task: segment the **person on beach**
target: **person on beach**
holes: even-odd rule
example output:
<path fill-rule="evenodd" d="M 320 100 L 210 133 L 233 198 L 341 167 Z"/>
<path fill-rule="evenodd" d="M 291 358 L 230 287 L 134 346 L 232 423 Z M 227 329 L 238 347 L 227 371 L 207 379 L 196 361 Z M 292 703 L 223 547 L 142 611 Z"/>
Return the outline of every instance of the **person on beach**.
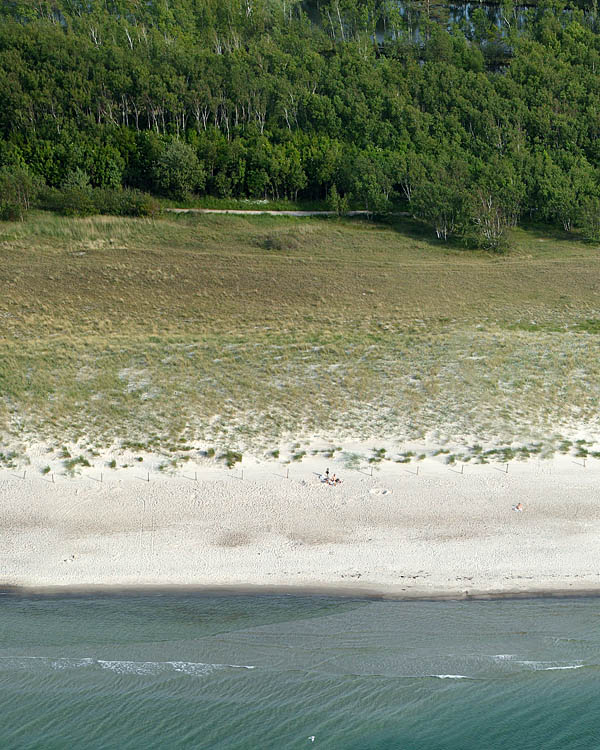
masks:
<path fill-rule="evenodd" d="M 514 511 L 522 512 L 524 508 L 523 509 L 523 505 L 520 501 L 519 503 L 513 506 L 512 509 Z"/>
<path fill-rule="evenodd" d="M 327 467 L 325 474 L 320 476 L 321 481 L 331 486 L 335 486 L 343 481 L 334 474 L 330 476 L 329 469 Z"/>

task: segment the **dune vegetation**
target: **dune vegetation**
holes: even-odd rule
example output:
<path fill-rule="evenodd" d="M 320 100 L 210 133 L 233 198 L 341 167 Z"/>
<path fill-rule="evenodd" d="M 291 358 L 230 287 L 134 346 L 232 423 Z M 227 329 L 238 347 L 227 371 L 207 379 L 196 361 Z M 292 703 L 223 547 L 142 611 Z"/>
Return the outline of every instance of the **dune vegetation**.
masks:
<path fill-rule="evenodd" d="M 164 215 L 156 219 L 110 218 L 67 218 L 39 212 L 25 222 L 0 223 L 0 425 L 7 446 L 37 439 L 59 444 L 69 439 L 95 451 L 116 444 L 183 452 L 191 444 L 260 451 L 276 448 L 282 440 L 310 435 L 390 438 L 399 442 L 424 439 L 501 445 L 517 441 L 552 447 L 584 426 L 587 436 L 595 431 L 600 385 L 600 275 L 596 248 L 571 234 L 531 228 L 511 231 L 511 253 L 500 257 L 432 240 L 420 224 L 401 218 L 384 224 L 354 219 L 303 219 L 257 216 Z"/>

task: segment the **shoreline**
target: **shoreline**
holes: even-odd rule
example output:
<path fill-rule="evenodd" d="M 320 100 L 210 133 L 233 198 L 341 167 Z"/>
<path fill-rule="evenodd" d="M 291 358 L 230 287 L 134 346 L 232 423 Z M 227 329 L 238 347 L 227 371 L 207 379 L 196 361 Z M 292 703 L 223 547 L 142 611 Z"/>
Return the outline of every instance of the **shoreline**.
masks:
<path fill-rule="evenodd" d="M 399 594 L 391 590 L 371 588 L 342 588 L 335 585 L 325 586 L 226 586 L 183 584 L 127 586 L 96 584 L 81 586 L 74 585 L 33 587 L 23 586 L 6 587 L 0 586 L 0 597 L 25 598 L 72 598 L 92 596 L 104 597 L 167 596 L 179 596 L 186 595 L 202 597 L 275 596 L 328 598 L 375 601 L 421 602 L 425 601 L 434 602 L 449 601 L 453 602 L 551 599 L 600 598 L 600 585 L 593 589 L 539 589 L 506 591 L 446 592 L 415 592 Z"/>

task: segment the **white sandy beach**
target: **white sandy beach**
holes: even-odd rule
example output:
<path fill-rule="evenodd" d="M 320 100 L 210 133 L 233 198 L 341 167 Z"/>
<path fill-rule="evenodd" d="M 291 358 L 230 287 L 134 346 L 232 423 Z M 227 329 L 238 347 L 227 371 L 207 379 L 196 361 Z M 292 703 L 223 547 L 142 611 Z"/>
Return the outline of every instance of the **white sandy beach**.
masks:
<path fill-rule="evenodd" d="M 465 466 L 463 475 L 431 459 L 421 462 L 418 476 L 415 464 L 404 466 L 382 464 L 371 478 L 368 471 L 342 471 L 343 485 L 334 488 L 321 483 L 316 473 L 323 470 L 327 461 L 313 458 L 287 469 L 272 461 L 240 469 L 213 468 L 198 472 L 198 482 L 189 468 L 176 477 L 148 476 L 143 467 L 131 469 L 123 476 L 116 472 L 101 473 L 93 468 L 80 478 L 25 476 L 4 470 L 0 475 L 0 588 L 178 585 L 205 587 L 285 587 L 403 596 L 455 596 L 514 593 L 600 591 L 600 461 L 589 461 L 586 469 L 569 456 L 550 460 L 511 463 L 508 474 L 499 465 Z M 519 500 L 525 505 L 522 513 L 510 510 Z"/>

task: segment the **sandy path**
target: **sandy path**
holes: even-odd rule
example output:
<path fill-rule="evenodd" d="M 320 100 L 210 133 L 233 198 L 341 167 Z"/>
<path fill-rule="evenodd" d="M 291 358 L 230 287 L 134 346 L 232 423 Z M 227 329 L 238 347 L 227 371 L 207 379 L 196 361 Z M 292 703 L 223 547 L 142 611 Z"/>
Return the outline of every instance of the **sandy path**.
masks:
<path fill-rule="evenodd" d="M 551 474 L 529 463 L 506 474 L 490 466 L 469 468 L 468 476 L 446 470 L 419 477 L 406 471 L 372 477 L 350 472 L 341 488 L 322 485 L 311 470 L 288 480 L 275 467 L 254 478 L 239 480 L 239 472 L 194 480 L 163 478 L 145 482 L 135 478 L 100 482 L 62 479 L 55 484 L 37 478 L 22 480 L 4 473 L 0 483 L 0 586 L 43 586 L 181 584 L 204 586 L 283 586 L 359 590 L 397 595 L 457 595 L 498 592 L 600 590 L 600 506 L 597 487 L 600 472 L 565 465 Z M 512 512 L 511 506 L 520 499 L 526 505 L 523 513 Z"/>
<path fill-rule="evenodd" d="M 265 214 L 275 216 L 288 216 L 299 217 L 322 216 L 338 216 L 337 212 L 333 211 L 319 210 L 313 211 L 291 210 L 250 209 L 233 209 L 177 208 L 166 208 L 165 211 L 176 213 L 226 214 L 249 215 L 258 215 Z M 345 211 L 344 216 L 369 216 L 371 212 L 364 210 Z"/>

